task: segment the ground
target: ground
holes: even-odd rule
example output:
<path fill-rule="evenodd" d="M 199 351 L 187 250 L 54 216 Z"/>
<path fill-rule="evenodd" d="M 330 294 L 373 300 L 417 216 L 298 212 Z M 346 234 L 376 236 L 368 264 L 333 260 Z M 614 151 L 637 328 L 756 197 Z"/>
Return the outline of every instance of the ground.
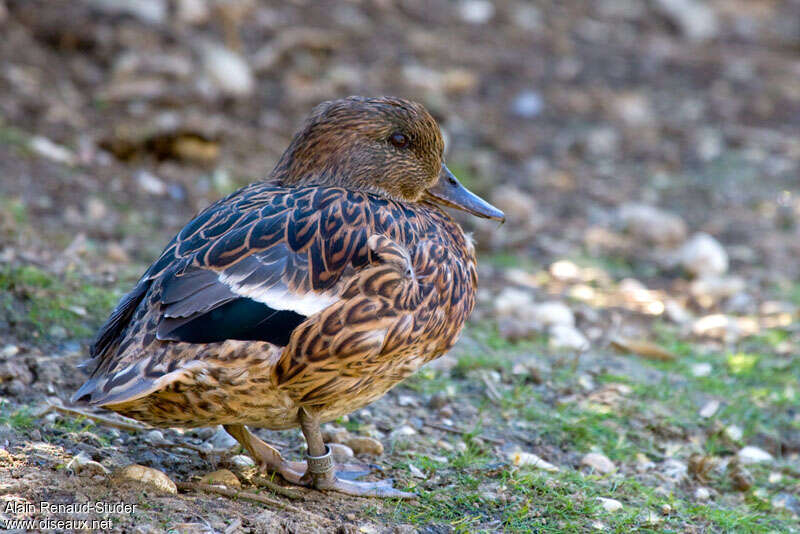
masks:
<path fill-rule="evenodd" d="M 797 532 L 800 512 L 800 156 L 800 5 L 796 0 L 618 2 L 418 1 L 290 2 L 151 0 L 145 2 L 0 0 L 0 395 L 0 522 L 14 517 L 49 518 L 37 513 L 10 513 L 7 504 L 119 502 L 138 505 L 134 514 L 54 514 L 51 519 L 111 519 L 113 532 L 176 532 L 572 532 L 576 531 Z M 174 233 L 208 202 L 267 174 L 305 115 L 320 101 L 350 94 L 392 94 L 417 99 L 430 108 L 446 132 L 448 165 L 463 182 L 507 211 L 504 227 L 457 216 L 476 239 L 481 266 L 478 304 L 455 349 L 367 408 L 326 426 L 333 441 L 368 435 L 385 445 L 382 455 L 358 455 L 381 477 L 418 494 L 412 501 L 379 501 L 306 491 L 292 498 L 252 486 L 252 470 L 216 429 L 127 430 L 48 408 L 66 401 L 84 379 L 78 368 L 98 326 Z M 191 482 L 220 467 L 233 470 L 248 492 L 268 497 L 267 504 L 182 488 L 176 495 L 120 479 L 116 470 L 133 463 L 158 469 L 177 482 Z M 292 458 L 302 458 L 303 443 L 298 431 L 260 432 Z"/>

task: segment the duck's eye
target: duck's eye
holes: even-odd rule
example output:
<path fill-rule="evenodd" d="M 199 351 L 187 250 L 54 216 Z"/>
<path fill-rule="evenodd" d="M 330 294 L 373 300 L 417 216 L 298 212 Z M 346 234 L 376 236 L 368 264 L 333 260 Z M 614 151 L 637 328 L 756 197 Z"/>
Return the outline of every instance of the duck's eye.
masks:
<path fill-rule="evenodd" d="M 389 140 L 391 144 L 398 148 L 404 148 L 408 146 L 409 140 L 407 136 L 399 132 L 395 132 L 390 136 Z"/>

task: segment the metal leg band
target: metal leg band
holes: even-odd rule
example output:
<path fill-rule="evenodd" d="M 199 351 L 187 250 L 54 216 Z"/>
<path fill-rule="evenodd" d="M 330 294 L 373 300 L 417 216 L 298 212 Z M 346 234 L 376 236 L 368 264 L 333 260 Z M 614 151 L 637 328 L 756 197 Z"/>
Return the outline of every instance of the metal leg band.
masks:
<path fill-rule="evenodd" d="M 326 444 L 326 453 L 321 456 L 313 456 L 307 455 L 307 466 L 309 472 L 315 475 L 326 475 L 334 471 L 335 467 L 332 454 L 330 449 Z"/>

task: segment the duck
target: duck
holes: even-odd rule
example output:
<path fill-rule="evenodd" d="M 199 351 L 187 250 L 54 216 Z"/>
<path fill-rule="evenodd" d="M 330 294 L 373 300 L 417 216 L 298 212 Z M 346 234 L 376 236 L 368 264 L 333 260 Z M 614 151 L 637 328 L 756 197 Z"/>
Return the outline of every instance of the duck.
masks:
<path fill-rule="evenodd" d="M 105 408 L 153 426 L 191 428 L 220 425 L 243 446 L 263 472 L 276 473 L 291 484 L 363 497 L 404 498 L 414 494 L 393 488 L 391 480 L 357 481 L 334 463 L 330 447 L 324 443 L 320 425 L 369 405 L 425 364 L 447 352 L 453 346 L 473 308 L 478 280 L 475 249 L 471 239 L 445 209 L 453 208 L 503 223 L 505 214 L 463 186 L 444 163 L 444 142 L 438 123 L 421 104 L 398 97 L 351 97 L 324 102 L 315 107 L 266 178 L 222 198 L 199 213 L 174 237 L 129 293 L 125 294 L 100 329 L 89 350 L 90 359 L 81 366 L 89 377 L 71 398 L 73 403 Z M 276 448 L 257 437 L 248 427 L 279 430 L 299 427 L 308 446 L 305 462 L 285 460 Z"/>

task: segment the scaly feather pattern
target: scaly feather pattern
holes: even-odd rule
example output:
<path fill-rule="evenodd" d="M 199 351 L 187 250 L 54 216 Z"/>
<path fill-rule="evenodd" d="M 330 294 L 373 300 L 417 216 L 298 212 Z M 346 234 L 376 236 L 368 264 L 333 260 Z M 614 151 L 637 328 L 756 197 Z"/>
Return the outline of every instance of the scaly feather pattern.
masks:
<path fill-rule="evenodd" d="M 456 223 L 437 207 L 423 202 L 402 203 L 373 194 L 326 186 L 286 187 L 263 181 L 247 187 L 205 209 L 173 239 L 130 294 L 124 297 L 93 345 L 90 377 L 74 398 L 109 407 L 152 424 L 194 426 L 238 422 L 281 429 L 294 425 L 298 407 L 313 406 L 328 420 L 370 403 L 426 362 L 449 349 L 473 306 L 477 276 L 473 247 Z"/>

